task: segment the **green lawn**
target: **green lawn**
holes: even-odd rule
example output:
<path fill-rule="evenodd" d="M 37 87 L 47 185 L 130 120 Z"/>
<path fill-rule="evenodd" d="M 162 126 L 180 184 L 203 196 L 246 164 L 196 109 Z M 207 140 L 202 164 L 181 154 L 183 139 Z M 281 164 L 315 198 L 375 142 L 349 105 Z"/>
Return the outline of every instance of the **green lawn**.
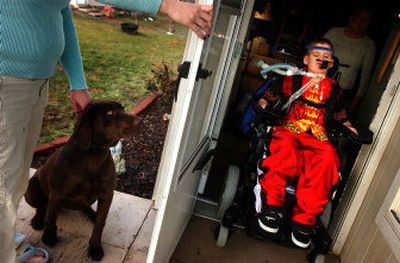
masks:
<path fill-rule="evenodd" d="M 123 104 L 126 110 L 130 109 L 149 93 L 146 87 L 148 82 L 155 75 L 150 71 L 156 66 L 163 62 L 167 64 L 176 71 L 177 66 L 181 61 L 186 40 L 187 31 L 183 28 L 178 26 L 176 35 L 172 36 L 167 35 L 169 19 L 165 17 L 158 17 L 154 22 L 146 21 L 139 19 L 139 35 L 129 35 L 121 31 L 118 23 L 112 23 L 75 15 L 75 20 L 87 79 L 90 90 L 94 99 L 109 99 L 118 101 Z M 69 94 L 68 81 L 64 74 L 58 70 L 50 82 L 49 102 L 45 115 L 41 137 L 38 143 L 44 143 L 65 135 L 70 135 L 74 124 L 75 118 L 71 112 L 68 98 Z M 128 17 L 123 19 L 134 21 Z"/>

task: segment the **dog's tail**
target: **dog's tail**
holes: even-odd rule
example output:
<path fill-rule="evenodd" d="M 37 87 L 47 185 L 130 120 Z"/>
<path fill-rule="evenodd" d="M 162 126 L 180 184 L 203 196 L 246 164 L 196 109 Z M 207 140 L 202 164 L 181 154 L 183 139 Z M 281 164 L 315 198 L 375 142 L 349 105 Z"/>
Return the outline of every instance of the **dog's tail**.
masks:
<path fill-rule="evenodd" d="M 40 181 L 39 181 L 38 177 L 34 176 L 29 180 L 28 188 L 24 196 L 27 203 L 33 207 L 36 208 L 40 208 L 47 205 L 47 198 L 44 193 L 40 185 Z"/>

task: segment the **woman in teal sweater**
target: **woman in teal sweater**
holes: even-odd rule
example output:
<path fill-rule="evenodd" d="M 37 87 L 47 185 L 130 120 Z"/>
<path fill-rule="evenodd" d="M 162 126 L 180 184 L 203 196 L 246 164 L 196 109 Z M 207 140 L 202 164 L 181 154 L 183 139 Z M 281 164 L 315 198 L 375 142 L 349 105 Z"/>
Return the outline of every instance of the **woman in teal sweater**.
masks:
<path fill-rule="evenodd" d="M 70 87 L 70 99 L 73 112 L 78 112 L 84 109 L 91 99 L 86 83 L 78 41 L 68 0 L 0 0 L 0 263 L 14 263 L 16 259 L 15 236 L 16 208 L 27 187 L 28 173 L 33 154 L 33 150 L 39 137 L 44 111 L 47 101 L 48 80 L 54 73 L 56 64 L 60 62 L 69 79 Z M 153 14 L 164 13 L 176 22 L 188 26 L 200 37 L 205 38 L 211 28 L 212 7 L 182 2 L 175 0 L 98 0 L 101 2 L 119 7 Z M 28 258 L 17 258 L 17 262 L 43 262 L 46 252 L 33 249 Z"/>

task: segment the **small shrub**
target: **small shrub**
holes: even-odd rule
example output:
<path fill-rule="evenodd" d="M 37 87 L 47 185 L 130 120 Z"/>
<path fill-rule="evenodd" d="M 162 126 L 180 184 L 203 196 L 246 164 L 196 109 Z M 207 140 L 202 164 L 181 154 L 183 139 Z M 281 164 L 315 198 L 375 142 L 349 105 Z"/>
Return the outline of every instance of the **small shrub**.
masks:
<path fill-rule="evenodd" d="M 172 102 L 174 95 L 176 82 L 177 80 L 176 75 L 169 65 L 163 62 L 153 67 L 151 71 L 153 75 L 148 81 L 146 85 L 146 89 L 151 92 L 160 91 L 164 92 L 162 98 L 164 102 Z"/>

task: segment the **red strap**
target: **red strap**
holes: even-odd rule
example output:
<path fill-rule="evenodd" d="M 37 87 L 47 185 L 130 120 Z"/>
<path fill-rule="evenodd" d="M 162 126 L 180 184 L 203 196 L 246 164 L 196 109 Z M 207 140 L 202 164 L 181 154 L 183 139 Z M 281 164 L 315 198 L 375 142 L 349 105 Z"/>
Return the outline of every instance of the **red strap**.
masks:
<path fill-rule="evenodd" d="M 286 76 L 283 81 L 282 86 L 282 91 L 284 96 L 288 96 L 292 95 L 293 85 L 293 77 L 291 76 Z"/>

